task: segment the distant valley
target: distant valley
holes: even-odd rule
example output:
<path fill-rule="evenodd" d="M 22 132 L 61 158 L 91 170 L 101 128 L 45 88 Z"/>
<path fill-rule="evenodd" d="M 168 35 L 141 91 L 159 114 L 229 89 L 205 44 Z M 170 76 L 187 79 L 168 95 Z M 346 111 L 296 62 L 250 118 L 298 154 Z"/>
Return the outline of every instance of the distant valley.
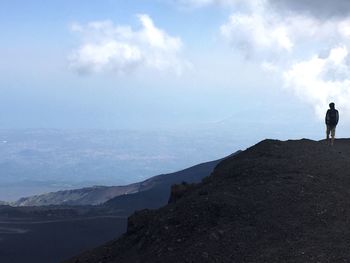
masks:
<path fill-rule="evenodd" d="M 9 201 L 14 201 L 22 197 L 57 191 L 88 187 L 95 185 L 125 185 L 142 181 L 156 174 L 167 173 L 205 161 L 219 158 L 228 154 L 235 142 L 233 138 L 231 142 L 226 140 L 219 141 L 217 135 L 204 133 L 192 134 L 169 132 L 144 132 L 109 130 L 67 130 L 28 129 L 24 130 L 0 130 L 0 200 Z M 208 145 L 216 150 L 211 151 L 207 149 Z"/>
<path fill-rule="evenodd" d="M 69 206 L 100 205 L 120 196 L 127 196 L 139 194 L 142 194 L 149 191 L 160 190 L 166 193 L 166 198 L 168 197 L 170 186 L 174 184 L 182 182 L 195 183 L 200 182 L 201 179 L 208 174 L 219 161 L 219 160 L 197 165 L 190 168 L 173 173 L 155 176 L 144 181 L 123 186 L 97 186 L 78 189 L 60 191 L 20 198 L 16 201 L 7 203 L 3 202 L 3 204 L 8 204 L 12 206 L 53 206 L 51 205 L 62 206 L 66 205 Z"/>

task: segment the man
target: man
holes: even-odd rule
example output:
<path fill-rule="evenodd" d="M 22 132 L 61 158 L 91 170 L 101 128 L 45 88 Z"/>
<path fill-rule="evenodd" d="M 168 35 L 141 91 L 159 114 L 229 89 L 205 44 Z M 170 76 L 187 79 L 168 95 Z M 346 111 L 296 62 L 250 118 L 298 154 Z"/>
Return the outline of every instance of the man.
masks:
<path fill-rule="evenodd" d="M 326 114 L 325 121 L 325 122 L 327 126 L 326 136 L 327 135 L 326 139 L 329 145 L 329 136 L 331 133 L 331 144 L 333 147 L 335 137 L 335 133 L 336 127 L 338 123 L 339 119 L 339 115 L 338 110 L 335 109 L 335 105 L 333 102 L 329 104 L 330 110 L 329 108 Z"/>

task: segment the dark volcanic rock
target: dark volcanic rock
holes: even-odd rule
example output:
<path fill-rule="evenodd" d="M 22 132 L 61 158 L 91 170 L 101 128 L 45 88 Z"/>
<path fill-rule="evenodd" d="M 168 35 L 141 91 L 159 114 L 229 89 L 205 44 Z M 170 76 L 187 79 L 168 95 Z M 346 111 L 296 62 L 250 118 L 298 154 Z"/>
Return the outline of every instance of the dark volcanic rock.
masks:
<path fill-rule="evenodd" d="M 170 198 L 169 199 L 168 203 L 172 203 L 175 202 L 183 197 L 187 192 L 192 190 L 195 186 L 195 184 L 189 184 L 185 182 L 180 183 L 182 184 L 175 184 L 171 186 Z"/>
<path fill-rule="evenodd" d="M 283 142 L 271 140 L 266 140 L 239 154 L 223 161 L 217 166 L 212 175 L 185 193 L 181 198 L 158 210 L 145 210 L 137 213 L 130 217 L 128 231 L 122 238 L 110 242 L 101 247 L 81 255 L 67 262 L 105 263 L 162 262 L 172 263 L 179 262 L 350 262 L 350 140 L 337 140 L 335 147 L 328 147 L 324 141 L 318 142 L 305 140 Z"/>

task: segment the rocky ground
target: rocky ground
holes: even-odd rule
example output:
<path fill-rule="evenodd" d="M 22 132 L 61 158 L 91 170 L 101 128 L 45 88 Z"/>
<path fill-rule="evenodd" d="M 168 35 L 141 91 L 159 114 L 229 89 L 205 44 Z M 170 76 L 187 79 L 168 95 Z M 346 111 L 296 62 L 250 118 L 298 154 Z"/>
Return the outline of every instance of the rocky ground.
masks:
<path fill-rule="evenodd" d="M 150 262 L 264 262 L 350 262 L 350 139 L 337 140 L 334 147 L 329 146 L 323 141 L 318 142 L 309 140 L 285 141 L 266 140 L 237 155 L 222 161 L 216 168 L 211 176 L 205 179 L 201 184 L 176 188 L 182 191 L 176 193 L 170 204 L 158 210 L 144 210 L 133 215 L 128 221 L 128 231 L 119 239 L 111 241 L 103 246 L 80 255 L 66 262 L 106 263 L 117 262 L 123 263 Z"/>

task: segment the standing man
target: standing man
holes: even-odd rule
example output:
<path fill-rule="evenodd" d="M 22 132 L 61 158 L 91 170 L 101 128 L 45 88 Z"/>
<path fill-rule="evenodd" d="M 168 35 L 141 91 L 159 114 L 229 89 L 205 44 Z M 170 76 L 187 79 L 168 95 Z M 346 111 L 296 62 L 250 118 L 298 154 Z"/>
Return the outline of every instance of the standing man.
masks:
<path fill-rule="evenodd" d="M 339 119 L 339 115 L 338 110 L 335 109 L 335 105 L 333 102 L 329 104 L 330 110 L 329 108 L 326 114 L 325 121 L 325 122 L 327 126 L 327 130 L 326 133 L 327 137 L 326 138 L 329 145 L 329 136 L 331 133 L 331 144 L 333 147 L 335 137 L 335 133 L 336 127 L 338 123 Z"/>

